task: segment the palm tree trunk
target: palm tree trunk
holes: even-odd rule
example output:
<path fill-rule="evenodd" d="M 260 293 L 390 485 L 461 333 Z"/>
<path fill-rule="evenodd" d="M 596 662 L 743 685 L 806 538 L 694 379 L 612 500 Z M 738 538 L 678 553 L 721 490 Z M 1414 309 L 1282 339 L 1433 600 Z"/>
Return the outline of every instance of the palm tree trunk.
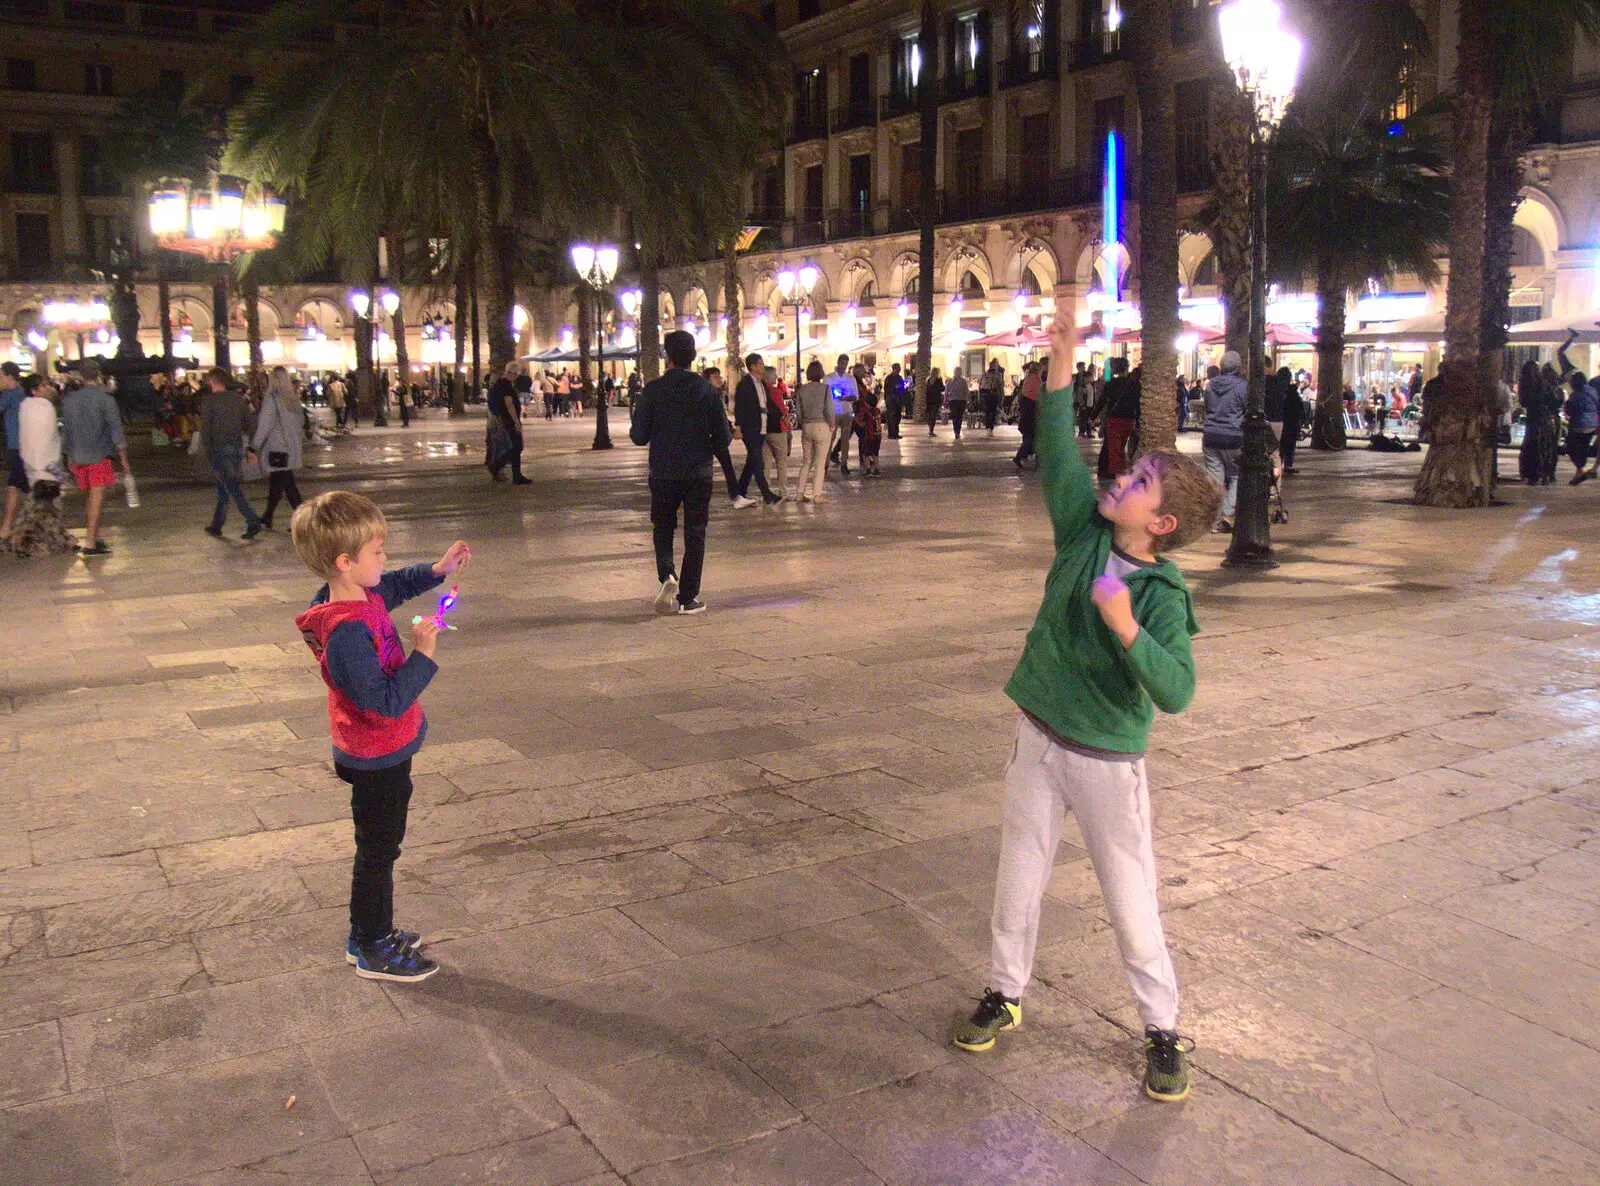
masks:
<path fill-rule="evenodd" d="M 397 382 L 410 383 L 410 364 L 406 336 L 406 322 L 402 305 L 398 305 L 390 317 L 390 330 L 395 346 Z M 404 256 L 404 236 L 390 233 L 387 237 L 393 253 L 390 271 L 397 295 L 406 275 Z"/>
<path fill-rule="evenodd" d="M 725 336 L 728 369 L 730 374 L 730 387 L 735 384 L 737 375 L 743 366 L 741 317 L 742 311 L 739 293 L 737 265 L 737 249 L 738 231 L 730 230 L 724 246 L 723 303 L 727 325 Z"/>
<path fill-rule="evenodd" d="M 1446 359 L 1438 394 L 1425 407 L 1425 421 L 1431 443 L 1415 486 L 1414 499 L 1418 504 L 1456 509 L 1486 505 L 1490 500 L 1488 433 L 1491 427 L 1481 367 L 1489 132 L 1494 99 L 1489 0 L 1461 0 L 1459 49 L 1453 106 L 1453 167 L 1450 202 L 1451 234 L 1446 320 Z"/>
<path fill-rule="evenodd" d="M 659 376 L 661 340 L 660 327 L 660 274 L 652 243 L 645 242 L 640 254 L 640 304 L 638 337 L 639 349 L 638 369 L 642 380 L 647 383 Z"/>
<path fill-rule="evenodd" d="M 474 264 L 470 296 L 470 304 L 472 372 L 472 387 L 474 399 L 483 391 L 482 374 L 480 319 L 480 304 L 477 269 Z"/>
<path fill-rule="evenodd" d="M 259 298 L 259 284 L 252 266 L 241 279 L 241 295 L 246 326 L 249 361 L 253 380 L 264 368 L 264 359 L 262 347 Z"/>
<path fill-rule="evenodd" d="M 1172 33 L 1172 0 L 1141 0 L 1131 27 L 1134 75 L 1139 99 L 1141 139 L 1139 223 L 1142 386 L 1140 405 L 1140 435 L 1142 450 L 1171 450 L 1177 438 L 1176 339 L 1180 330 L 1176 172 L 1175 103 Z M 1053 382 L 1061 384 L 1066 376 L 1055 376 Z"/>
<path fill-rule="evenodd" d="M 168 393 L 172 392 L 175 381 L 175 367 L 173 359 L 174 345 L 171 318 L 171 300 L 170 285 L 165 276 L 164 264 L 158 263 L 158 314 L 160 322 L 162 353 L 163 354 Z"/>
<path fill-rule="evenodd" d="M 483 246 L 482 259 L 488 288 L 487 299 L 489 362 L 491 372 L 498 374 L 514 357 L 512 318 L 515 304 L 516 250 L 516 230 L 503 222 L 500 203 L 498 154 L 487 127 L 480 127 L 474 137 L 475 195 L 479 240 Z"/>
<path fill-rule="evenodd" d="M 354 341 L 356 357 L 356 380 L 354 396 L 358 418 L 365 417 L 371 420 L 375 419 L 375 394 L 373 364 L 373 323 L 370 318 L 357 315 L 354 325 Z"/>
<path fill-rule="evenodd" d="M 227 275 L 218 272 L 212 280 L 212 306 L 214 365 L 226 369 L 231 369 L 229 334 L 230 306 Z"/>
<path fill-rule="evenodd" d="M 468 268 L 464 259 L 457 257 L 454 268 L 454 317 L 453 322 L 454 344 L 454 368 L 451 375 L 451 415 L 456 418 L 465 415 L 465 385 L 463 379 L 468 321 Z"/>
<path fill-rule="evenodd" d="M 1480 331 L 1484 384 L 1488 387 L 1510 377 L 1503 374 L 1504 354 L 1508 339 L 1509 301 L 1512 280 L 1511 265 L 1514 249 L 1513 225 L 1523 180 L 1522 159 L 1531 130 L 1523 112 L 1504 102 L 1496 104 L 1491 123 L 1486 182 L 1486 237 L 1484 259 L 1484 296 Z"/>
<path fill-rule="evenodd" d="M 1316 279 L 1319 310 L 1317 340 L 1317 370 L 1316 403 L 1313 420 L 1312 448 L 1322 450 L 1341 450 L 1347 445 L 1343 416 L 1343 366 L 1346 292 L 1335 261 L 1330 256 L 1319 260 Z"/>
<path fill-rule="evenodd" d="M 938 212 L 938 198 L 935 184 L 938 154 L 939 102 L 938 89 L 938 24 L 939 6 L 936 0 L 922 0 L 918 43 L 920 57 L 919 94 L 920 124 L 919 169 L 920 173 L 918 329 L 917 349 L 911 378 L 914 420 L 926 414 L 925 391 L 931 370 L 934 311 L 936 228 Z"/>
<path fill-rule="evenodd" d="M 1214 179 L 1213 189 L 1219 213 L 1211 231 L 1224 310 L 1226 348 L 1240 352 L 1241 358 L 1249 358 L 1250 248 L 1249 178 L 1250 140 L 1254 117 L 1248 100 L 1231 83 L 1214 86 L 1211 96 L 1212 117 L 1208 125 Z"/>

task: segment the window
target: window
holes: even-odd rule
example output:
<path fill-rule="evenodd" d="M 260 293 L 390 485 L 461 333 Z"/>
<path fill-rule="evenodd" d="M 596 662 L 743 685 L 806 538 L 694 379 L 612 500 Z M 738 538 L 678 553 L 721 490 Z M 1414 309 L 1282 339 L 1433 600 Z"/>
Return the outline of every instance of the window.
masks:
<path fill-rule="evenodd" d="M 179 99 L 183 96 L 186 89 L 186 79 L 184 71 L 175 69 L 162 69 L 159 73 L 158 88 L 162 94 L 174 99 Z"/>
<path fill-rule="evenodd" d="M 110 262 L 112 249 L 120 242 L 128 242 L 127 224 L 123 216 L 96 214 L 90 216 L 87 222 L 87 242 L 89 258 L 92 263 L 103 266 Z"/>
<path fill-rule="evenodd" d="M 1053 40 L 1055 0 L 1018 0 L 1012 7 L 1011 54 L 1020 61 L 1029 74 L 1038 73 L 1044 66 L 1048 49 Z"/>
<path fill-rule="evenodd" d="M 241 102 L 254 86 L 253 76 L 248 74 L 232 74 L 229 78 L 229 87 L 230 101 L 235 104 Z"/>
<path fill-rule="evenodd" d="M 970 270 L 963 274 L 959 289 L 959 296 L 964 302 L 973 301 L 981 301 L 985 299 L 986 293 L 981 281 Z"/>
<path fill-rule="evenodd" d="M 781 166 L 773 165 L 766 168 L 761 175 L 759 186 L 759 213 L 762 218 L 776 221 L 782 219 L 784 206 L 783 187 L 783 172 Z"/>
<path fill-rule="evenodd" d="M 15 192 L 48 193 L 56 190 L 53 139 L 49 133 L 37 132 L 11 134 L 11 189 Z"/>
<path fill-rule="evenodd" d="M 849 63 L 849 103 L 853 109 L 870 105 L 872 98 L 871 65 L 871 54 L 861 53 L 852 56 Z"/>
<path fill-rule="evenodd" d="M 805 222 L 816 223 L 822 221 L 824 210 L 824 170 L 821 164 L 806 167 L 803 177 L 803 217 Z"/>
<path fill-rule="evenodd" d="M 120 181 L 107 162 L 104 141 L 99 135 L 85 135 L 80 138 L 80 188 L 82 193 L 89 196 L 115 196 L 122 192 Z"/>
<path fill-rule="evenodd" d="M 921 142 L 913 142 L 901 145 L 900 176 L 900 203 L 903 208 L 912 209 L 918 207 L 921 201 Z"/>
<path fill-rule="evenodd" d="M 1094 147 L 1097 175 L 1103 176 L 1105 171 L 1107 142 L 1108 135 L 1113 132 L 1123 135 L 1125 116 L 1125 100 L 1122 95 L 1096 101 L 1094 108 Z"/>
<path fill-rule="evenodd" d="M 1212 181 L 1208 127 L 1208 116 L 1211 82 L 1207 77 L 1179 82 L 1175 89 L 1175 109 L 1182 114 L 1176 129 L 1176 168 L 1179 192 L 1191 192 L 1208 188 Z"/>
<path fill-rule="evenodd" d="M 973 213 L 981 199 L 983 187 L 983 131 L 981 127 L 957 130 L 955 137 L 954 164 L 954 192 L 957 217 Z"/>
<path fill-rule="evenodd" d="M 1125 6 L 1123 0 L 1081 0 L 1080 30 L 1084 48 L 1091 56 L 1104 56 L 1116 54 L 1120 49 L 1120 33 L 1123 22 Z M 1184 0 L 1175 0 L 1176 4 Z"/>
<path fill-rule="evenodd" d="M 989 15 L 987 11 L 978 11 L 956 17 L 950 22 L 947 66 L 951 89 L 966 94 L 987 90 L 989 38 Z"/>
<path fill-rule="evenodd" d="M 922 61 L 921 48 L 916 34 L 909 34 L 901 37 L 895 44 L 891 61 L 891 96 L 905 104 L 913 103 L 921 77 Z"/>
<path fill-rule="evenodd" d="M 848 185 L 847 202 L 849 210 L 854 214 L 870 213 L 872 206 L 872 158 L 870 153 L 851 155 L 848 162 Z"/>
<path fill-rule="evenodd" d="M 46 213 L 16 213 L 15 220 L 17 266 L 22 278 L 33 279 L 43 278 L 50 271 L 52 256 L 50 237 L 50 219 Z"/>
<path fill-rule="evenodd" d="M 7 57 L 6 62 L 6 84 L 8 89 L 19 91 L 31 91 L 37 89 L 36 63 L 34 59 Z"/>
<path fill-rule="evenodd" d="M 795 104 L 796 124 L 801 127 L 816 127 L 825 124 L 827 107 L 826 86 L 826 77 L 819 66 L 797 74 L 795 88 Z"/>
<path fill-rule="evenodd" d="M 1416 113 L 1418 106 L 1418 97 L 1416 81 L 1418 73 L 1416 59 L 1412 57 L 1406 61 L 1401 70 L 1398 91 L 1394 102 L 1386 113 L 1387 120 L 1393 122 L 1404 121 Z"/>
<path fill-rule="evenodd" d="M 1049 113 L 1039 113 L 1022 118 L 1020 130 L 1020 152 L 1015 178 L 1027 195 L 1042 194 L 1047 190 L 1051 165 Z"/>
<path fill-rule="evenodd" d="M 110 65 L 84 63 L 84 89 L 86 94 L 95 95 L 113 95 L 112 71 Z"/>

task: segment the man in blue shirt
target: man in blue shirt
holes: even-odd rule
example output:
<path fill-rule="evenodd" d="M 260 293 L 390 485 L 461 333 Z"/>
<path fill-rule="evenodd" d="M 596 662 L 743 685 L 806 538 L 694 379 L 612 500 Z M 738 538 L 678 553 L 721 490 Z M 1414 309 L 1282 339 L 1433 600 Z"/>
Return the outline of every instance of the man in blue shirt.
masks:
<path fill-rule="evenodd" d="M 9 458 L 3 518 L 0 522 L 0 539 L 9 538 L 20 499 L 29 492 L 29 486 L 20 451 L 19 409 L 26 394 L 20 384 L 20 369 L 15 362 L 7 361 L 0 365 L 0 403 Z"/>
<path fill-rule="evenodd" d="M 837 440 L 829 455 L 829 462 L 838 460 L 841 476 L 849 476 L 848 462 L 849 444 L 854 430 L 855 402 L 861 394 L 855 378 L 849 372 L 849 356 L 841 353 L 837 359 L 835 372 L 827 377 L 826 384 L 833 400 Z"/>

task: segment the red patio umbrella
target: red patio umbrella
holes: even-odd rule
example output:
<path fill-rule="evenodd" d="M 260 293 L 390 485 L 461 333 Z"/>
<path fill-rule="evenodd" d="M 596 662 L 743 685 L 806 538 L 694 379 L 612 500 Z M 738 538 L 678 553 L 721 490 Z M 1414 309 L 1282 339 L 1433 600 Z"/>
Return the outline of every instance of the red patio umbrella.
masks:
<path fill-rule="evenodd" d="M 1041 329 L 1025 326 L 974 339 L 968 345 L 972 347 L 991 347 L 1015 349 L 1035 349 L 1048 344 L 1048 335 Z"/>
<path fill-rule="evenodd" d="M 1315 334 L 1294 326 L 1281 323 L 1269 323 L 1266 328 L 1266 345 L 1274 347 L 1315 345 L 1316 340 Z M 1206 345 L 1217 345 L 1225 342 L 1226 336 L 1223 330 L 1203 332 L 1202 343 Z"/>

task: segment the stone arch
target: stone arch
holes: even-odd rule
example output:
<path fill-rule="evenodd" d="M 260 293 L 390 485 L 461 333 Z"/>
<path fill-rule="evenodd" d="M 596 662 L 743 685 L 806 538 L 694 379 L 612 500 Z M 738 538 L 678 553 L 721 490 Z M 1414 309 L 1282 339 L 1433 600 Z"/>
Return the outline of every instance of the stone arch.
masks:
<path fill-rule="evenodd" d="M 329 337 L 336 337 L 342 328 L 343 321 L 341 308 L 334 301 L 325 297 L 313 297 L 302 302 L 296 311 L 294 321 L 298 330 L 305 330 L 314 326 Z"/>
<path fill-rule="evenodd" d="M 659 293 L 659 317 L 662 325 L 677 328 L 676 324 L 678 304 L 672 292 L 664 289 Z M 575 302 L 571 307 L 571 324 L 577 325 L 577 307 Z"/>
<path fill-rule="evenodd" d="M 1213 254 L 1213 244 L 1209 236 L 1202 232 L 1191 232 L 1181 236 L 1179 242 L 1179 277 L 1181 286 L 1187 288 L 1198 284 L 1215 283 L 1215 280 L 1197 280 L 1196 277 Z"/>
<path fill-rule="evenodd" d="M 1125 245 L 1119 242 L 1108 253 L 1099 239 L 1092 239 L 1085 243 L 1078 257 L 1074 278 L 1085 290 L 1096 289 L 1103 291 L 1108 289 L 1113 281 L 1120 278 L 1124 290 L 1131 268 L 1131 257 Z M 1111 266 L 1114 261 L 1117 275 L 1111 275 Z"/>
<path fill-rule="evenodd" d="M 1009 259 L 1005 275 L 1013 287 L 1024 287 L 1026 283 L 1025 277 L 1031 275 L 1041 294 L 1051 294 L 1059 281 L 1060 274 L 1059 263 L 1054 250 L 1048 243 L 1036 238 L 1028 238 L 1019 243 Z"/>
<path fill-rule="evenodd" d="M 894 261 L 889 270 L 889 292 L 885 294 L 899 298 L 907 293 L 909 284 L 920 274 L 920 262 L 918 253 L 911 251 L 901 253 Z"/>
<path fill-rule="evenodd" d="M 1513 221 L 1514 228 L 1520 228 L 1530 235 L 1542 253 L 1544 270 L 1553 270 L 1557 253 L 1566 240 L 1564 219 L 1559 209 L 1547 194 L 1530 186 L 1522 189 L 1522 198 L 1516 210 Z"/>
<path fill-rule="evenodd" d="M 187 294 L 173 293 L 170 302 L 170 309 L 175 341 L 186 324 L 192 340 L 198 342 L 209 338 L 212 332 L 212 320 L 209 302 Z"/>
<path fill-rule="evenodd" d="M 692 317 L 705 322 L 709 317 L 710 307 L 707 291 L 701 284 L 695 283 L 685 290 L 680 305 L 679 315 L 683 318 Z"/>
<path fill-rule="evenodd" d="M 880 294 L 876 270 L 870 261 L 864 258 L 856 258 L 847 262 L 842 269 L 839 288 L 839 297 L 860 305 L 865 294 L 869 300 Z"/>
<path fill-rule="evenodd" d="M 956 292 L 965 274 L 971 273 L 986 294 L 995 284 L 994 272 L 985 253 L 975 245 L 963 243 L 953 249 L 938 272 L 939 291 Z"/>

